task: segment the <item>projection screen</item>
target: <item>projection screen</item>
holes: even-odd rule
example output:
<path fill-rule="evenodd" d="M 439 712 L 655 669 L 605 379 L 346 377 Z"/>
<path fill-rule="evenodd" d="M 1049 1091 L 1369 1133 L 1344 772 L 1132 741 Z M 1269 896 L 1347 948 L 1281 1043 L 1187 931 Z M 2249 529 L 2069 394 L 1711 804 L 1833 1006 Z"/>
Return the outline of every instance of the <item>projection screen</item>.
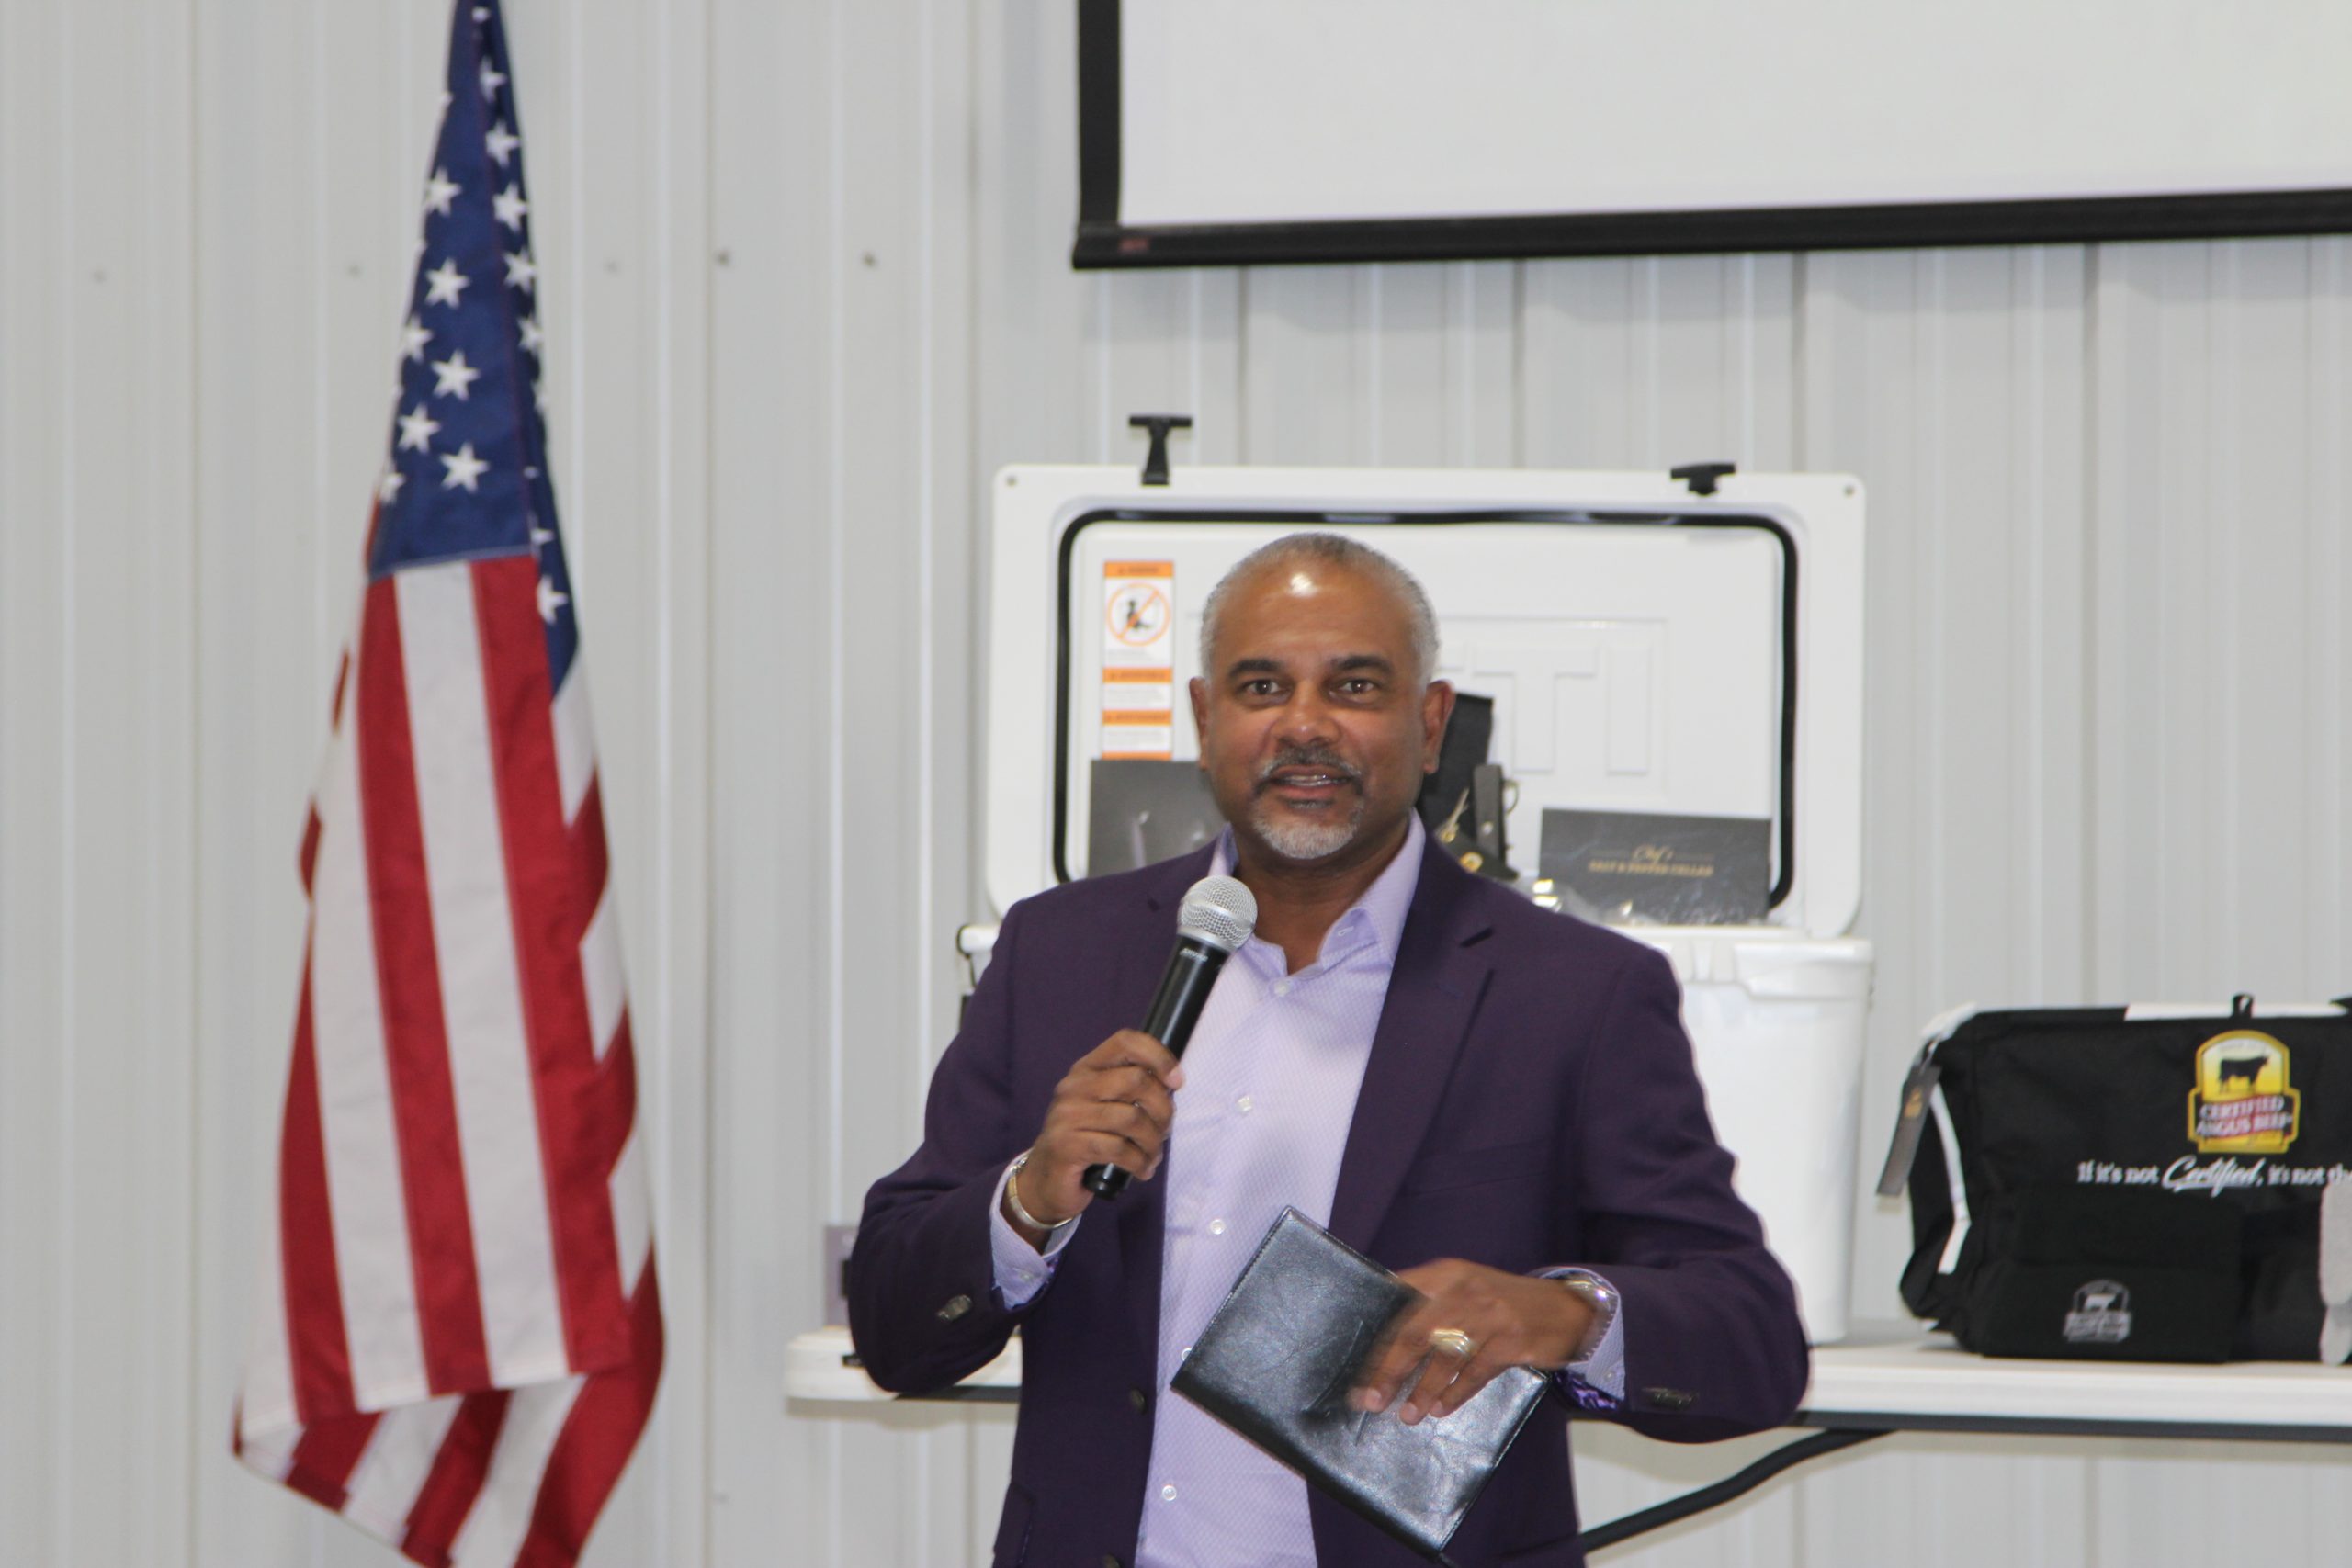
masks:
<path fill-rule="evenodd" d="M 2352 230 L 2352 5 L 2340 0 L 2267 0 L 2232 8 L 2193 0 L 1080 0 L 1081 266 L 1989 243 Z"/>

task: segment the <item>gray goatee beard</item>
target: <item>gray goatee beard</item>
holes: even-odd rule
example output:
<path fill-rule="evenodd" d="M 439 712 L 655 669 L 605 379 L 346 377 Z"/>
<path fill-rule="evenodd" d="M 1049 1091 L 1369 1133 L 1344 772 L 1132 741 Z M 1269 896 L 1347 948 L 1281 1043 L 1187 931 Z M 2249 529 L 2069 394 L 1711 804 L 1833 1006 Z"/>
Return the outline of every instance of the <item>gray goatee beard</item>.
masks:
<path fill-rule="evenodd" d="M 1341 851 L 1358 836 L 1367 803 L 1363 793 L 1359 773 L 1322 748 L 1286 749 L 1258 770 L 1257 793 L 1250 812 L 1252 825 L 1271 851 L 1285 859 L 1299 862 L 1319 860 Z M 1358 792 L 1351 810 L 1343 818 L 1326 820 L 1304 819 L 1264 797 L 1278 770 L 1298 766 L 1320 767 L 1356 786 Z"/>

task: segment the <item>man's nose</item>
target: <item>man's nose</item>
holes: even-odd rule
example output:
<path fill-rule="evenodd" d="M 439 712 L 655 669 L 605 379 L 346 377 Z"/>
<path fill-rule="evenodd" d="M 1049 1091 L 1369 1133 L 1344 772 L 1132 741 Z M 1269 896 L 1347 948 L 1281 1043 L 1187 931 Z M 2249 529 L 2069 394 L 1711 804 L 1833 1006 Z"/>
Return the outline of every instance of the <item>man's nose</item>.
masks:
<path fill-rule="evenodd" d="M 1314 688 L 1302 688 L 1295 693 L 1291 701 L 1283 706 L 1277 728 L 1278 738 L 1287 742 L 1306 744 L 1329 740 L 1335 736 L 1334 708 L 1323 693 Z"/>

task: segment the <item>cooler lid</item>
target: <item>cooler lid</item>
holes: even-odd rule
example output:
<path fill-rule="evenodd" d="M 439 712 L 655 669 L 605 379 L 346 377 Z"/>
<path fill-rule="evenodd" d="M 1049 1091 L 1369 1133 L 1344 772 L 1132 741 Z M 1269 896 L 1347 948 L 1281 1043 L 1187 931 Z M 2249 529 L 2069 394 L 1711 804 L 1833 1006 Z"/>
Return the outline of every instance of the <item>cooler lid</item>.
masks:
<path fill-rule="evenodd" d="M 985 863 L 994 909 L 1087 870 L 1091 767 L 1098 758 L 1198 759 L 1185 685 L 1197 672 L 1202 601 L 1233 562 L 1282 534 L 1318 528 L 1354 536 L 1396 558 L 1424 582 L 1441 626 L 1440 674 L 1496 702 L 1492 753 L 1518 786 L 1506 821 L 1510 860 L 1524 883 L 1534 875 L 1545 807 L 1770 820 L 1773 924 L 1827 937 L 1849 929 L 1860 898 L 1863 487 L 1849 475 L 1730 474 L 1708 495 L 1663 472 L 1177 468 L 1167 484 L 1145 486 L 1132 468 L 1012 466 L 995 477 L 987 643 Z"/>

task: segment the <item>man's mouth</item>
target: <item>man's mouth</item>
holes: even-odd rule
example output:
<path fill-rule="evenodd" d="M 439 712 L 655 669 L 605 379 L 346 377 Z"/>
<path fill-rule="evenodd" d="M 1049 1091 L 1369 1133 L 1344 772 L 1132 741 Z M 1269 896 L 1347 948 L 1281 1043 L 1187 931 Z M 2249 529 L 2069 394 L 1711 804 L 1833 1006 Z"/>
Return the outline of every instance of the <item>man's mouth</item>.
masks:
<path fill-rule="evenodd" d="M 1351 767 L 1333 761 L 1318 760 L 1310 761 L 1280 761 L 1261 771 L 1258 786 L 1261 794 L 1271 791 L 1286 799 L 1301 802 L 1328 799 L 1342 789 L 1360 786 L 1360 774 Z"/>

